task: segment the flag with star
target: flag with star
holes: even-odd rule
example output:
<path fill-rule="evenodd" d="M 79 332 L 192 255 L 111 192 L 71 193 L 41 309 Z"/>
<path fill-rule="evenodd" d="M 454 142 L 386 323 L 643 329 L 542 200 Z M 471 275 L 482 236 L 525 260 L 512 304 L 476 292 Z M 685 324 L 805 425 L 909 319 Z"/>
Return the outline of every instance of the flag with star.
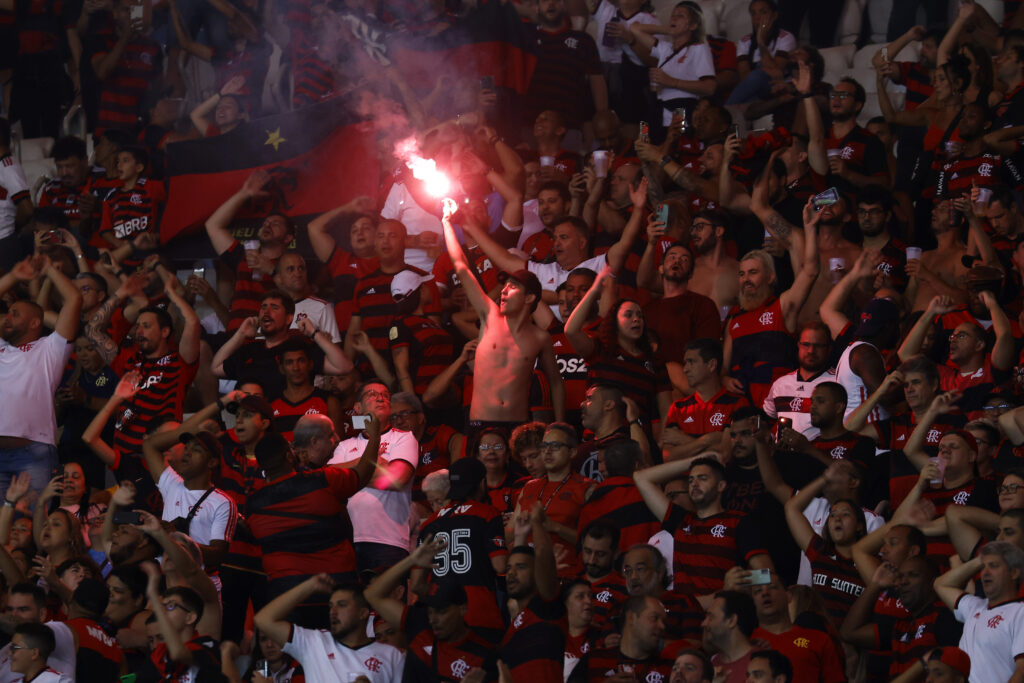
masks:
<path fill-rule="evenodd" d="M 246 207 L 238 216 L 263 215 L 274 209 L 294 219 L 320 214 L 361 195 L 374 197 L 378 190 L 378 165 L 373 127 L 345 107 L 341 100 L 330 100 L 295 111 L 247 122 L 222 135 L 169 144 L 167 148 L 167 201 L 160 229 L 162 243 L 198 229 L 221 204 L 238 190 L 253 171 L 263 169 L 271 175 L 266 198 Z"/>

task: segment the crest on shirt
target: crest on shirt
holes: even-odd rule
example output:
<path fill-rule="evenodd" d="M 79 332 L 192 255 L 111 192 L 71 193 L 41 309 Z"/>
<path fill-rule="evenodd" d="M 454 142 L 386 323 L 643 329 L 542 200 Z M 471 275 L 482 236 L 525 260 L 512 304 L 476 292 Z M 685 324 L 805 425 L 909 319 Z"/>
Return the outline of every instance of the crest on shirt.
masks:
<path fill-rule="evenodd" d="M 574 50 L 578 48 L 579 42 L 575 37 L 567 37 L 564 42 L 567 48 Z"/>
<path fill-rule="evenodd" d="M 647 675 L 644 680 L 648 683 L 663 683 L 664 679 L 664 675 L 659 672 L 655 671 L 650 671 Z"/>
<path fill-rule="evenodd" d="M 845 446 L 837 446 L 830 451 L 831 458 L 839 460 L 844 458 L 847 450 Z"/>
<path fill-rule="evenodd" d="M 724 538 L 726 530 L 726 526 L 722 524 L 718 524 L 713 527 L 710 532 L 713 537 L 718 538 Z"/>
<path fill-rule="evenodd" d="M 364 661 L 364 665 L 369 671 L 374 672 L 378 672 L 382 669 L 383 665 L 382 661 L 375 657 L 371 657 Z"/>
<path fill-rule="evenodd" d="M 129 198 L 129 202 L 133 205 L 140 205 L 143 203 L 143 199 L 141 195 L 137 193 L 132 193 Z"/>
<path fill-rule="evenodd" d="M 461 658 L 451 662 L 451 670 L 452 674 L 457 680 L 461 680 L 468 672 L 470 668 L 467 662 Z"/>
<path fill-rule="evenodd" d="M 773 312 L 767 311 L 762 313 L 758 320 L 761 325 L 765 326 L 773 324 Z"/>
<path fill-rule="evenodd" d="M 715 412 L 709 419 L 709 423 L 713 426 L 719 427 L 723 425 L 724 421 L 724 413 L 720 412 Z"/>

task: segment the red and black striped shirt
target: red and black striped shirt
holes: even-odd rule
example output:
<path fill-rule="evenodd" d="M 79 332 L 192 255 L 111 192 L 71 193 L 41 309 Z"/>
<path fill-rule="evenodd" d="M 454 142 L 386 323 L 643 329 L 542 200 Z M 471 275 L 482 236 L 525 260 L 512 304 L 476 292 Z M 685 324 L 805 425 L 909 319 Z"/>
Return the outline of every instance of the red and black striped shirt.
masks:
<path fill-rule="evenodd" d="M 142 441 L 148 430 L 149 423 L 159 416 L 168 415 L 179 422 L 183 416 L 185 394 L 198 369 L 198 361 L 187 365 L 177 351 L 170 351 L 165 355 L 153 358 L 142 356 L 132 349 L 124 349 L 110 366 L 119 377 L 132 370 L 136 370 L 141 374 L 140 390 L 124 404 L 115 421 L 114 446 L 126 453 L 140 453 Z"/>
<path fill-rule="evenodd" d="M 811 564 L 813 586 L 822 597 L 825 603 L 826 610 L 834 625 L 840 626 L 853 603 L 862 592 L 864 587 L 863 582 L 852 558 L 846 558 L 834 550 L 829 554 L 823 539 L 816 535 L 806 549 L 805 553 Z"/>
<path fill-rule="evenodd" d="M 645 504 L 631 477 L 609 477 L 596 487 L 580 512 L 577 529 L 581 535 L 587 526 L 596 521 L 602 521 L 617 526 L 620 531 L 619 551 L 625 552 L 635 544 L 647 544 L 650 538 L 661 530 L 661 524 Z"/>
<path fill-rule="evenodd" d="M 140 178 L 133 189 L 116 188 L 112 190 L 103 201 L 102 210 L 101 232 L 113 232 L 115 238 L 129 240 L 144 232 L 155 232 L 161 207 L 167 198 L 162 183 Z"/>
<path fill-rule="evenodd" d="M 214 484 L 221 490 L 235 503 L 240 515 L 246 515 L 246 503 L 250 494 L 264 486 L 266 481 L 255 457 L 248 456 L 235 437 L 233 429 L 221 434 L 219 440 L 222 447 L 220 469 L 216 474 Z M 253 573 L 263 574 L 261 557 L 262 551 L 247 524 L 239 524 L 231 539 L 227 553 L 223 561 L 223 565 Z"/>
<path fill-rule="evenodd" d="M 355 302 L 354 298 L 357 284 L 359 279 L 379 268 L 379 262 L 375 257 L 367 258 L 360 258 L 336 246 L 326 265 L 332 279 L 333 295 L 335 302 L 335 315 L 341 332 L 347 330 L 349 322 L 355 311 Z"/>
<path fill-rule="evenodd" d="M 232 333 L 238 329 L 247 317 L 258 316 L 263 295 L 274 287 L 273 280 L 260 273 L 254 273 L 249 267 L 245 257 L 245 251 L 241 243 L 234 241 L 230 247 L 220 255 L 221 260 L 236 273 L 234 292 L 229 308 L 230 316 L 227 326 L 227 331 Z"/>
<path fill-rule="evenodd" d="M 426 317 L 415 315 L 410 315 L 399 318 L 395 318 L 388 332 L 388 342 L 392 351 L 403 347 L 408 350 L 409 371 L 416 395 L 423 395 L 432 380 L 444 371 L 451 363 L 455 355 L 455 339 L 441 325 Z"/>
<path fill-rule="evenodd" d="M 660 657 L 660 653 L 642 660 L 633 659 L 622 653 L 617 647 L 596 649 L 591 651 L 588 656 L 588 681 L 599 681 L 620 673 L 631 672 L 637 681 L 667 681 L 672 675 L 673 661 Z"/>
<path fill-rule="evenodd" d="M 374 349 L 382 353 L 387 352 L 389 331 L 395 316 L 395 303 L 391 293 L 391 283 L 397 273 L 385 273 L 379 267 L 358 280 L 355 291 L 355 314 L 360 316 L 361 328 L 368 336 Z M 433 302 L 424 313 L 430 315 L 440 313 L 439 298 L 435 284 L 426 281 L 421 288 L 433 288 L 433 297 L 428 300 Z M 423 271 L 405 263 L 400 270 L 409 270 L 421 276 L 428 275 Z"/>
<path fill-rule="evenodd" d="M 246 505 L 247 523 L 263 552 L 263 567 L 270 579 L 298 576 L 310 576 L 323 572 L 335 576 L 342 575 L 355 579 L 356 565 L 352 537 L 352 529 L 346 506 L 347 498 L 361 489 L 355 469 L 326 468 L 293 473 L 268 482 L 264 487 L 250 495 Z"/>
<path fill-rule="evenodd" d="M 595 348 L 591 355 L 585 359 L 590 368 L 588 386 L 601 385 L 612 385 L 619 389 L 627 396 L 637 402 L 642 415 L 650 422 L 660 421 L 657 397 L 659 393 L 672 390 L 665 366 L 657 360 L 652 352 L 634 356 L 617 346 L 606 349 L 595 336 Z"/>
<path fill-rule="evenodd" d="M 564 603 L 557 597 L 549 602 L 536 594 L 512 621 L 500 646 L 499 656 L 509 668 L 514 681 L 528 681 L 532 683 L 563 683 L 563 668 L 565 635 L 567 628 Z"/>
<path fill-rule="evenodd" d="M 702 518 L 683 508 L 670 503 L 662 523 L 662 528 L 673 535 L 673 555 L 674 587 L 677 592 L 691 594 L 705 594 L 723 589 L 725 572 L 737 565 L 746 565 L 753 556 L 767 553 L 756 537 L 757 532 L 742 513 L 728 510 Z"/>
<path fill-rule="evenodd" d="M 119 128 L 133 130 L 138 128 L 142 99 L 157 74 L 162 73 L 162 51 L 159 43 L 141 34 L 135 34 L 129 40 L 111 75 L 103 81 L 95 136 L 99 135 L 108 128 Z M 106 51 L 101 52 L 93 57 L 103 55 L 114 47 L 112 43 Z"/>
<path fill-rule="evenodd" d="M 692 436 L 700 436 L 713 432 L 722 432 L 731 421 L 732 412 L 749 405 L 747 399 L 722 388 L 707 401 L 703 401 L 696 390 L 691 396 L 675 402 L 670 407 L 666 421 L 666 427 L 676 427 L 686 434 Z"/>
<path fill-rule="evenodd" d="M 470 630 L 464 638 L 456 643 L 438 639 L 431 628 L 427 615 L 427 608 L 420 605 L 411 605 L 404 609 L 401 626 L 409 645 L 405 659 L 405 672 L 402 680 L 434 682 L 460 681 L 470 668 L 482 668 L 490 674 L 485 680 L 495 680 L 497 668 L 496 661 L 493 651 L 494 645 Z"/>
<path fill-rule="evenodd" d="M 877 647 L 891 649 L 891 662 L 889 670 L 889 677 L 894 678 L 905 672 L 927 652 L 937 647 L 955 646 L 959 643 L 962 632 L 962 626 L 955 618 L 952 612 L 941 602 L 936 602 L 926 607 L 919 615 L 900 618 L 877 617 L 873 619 Z"/>
<path fill-rule="evenodd" d="M 419 463 L 414 473 L 412 495 L 414 501 L 425 501 L 426 497 L 422 490 L 422 484 L 424 477 L 433 472 L 447 468 L 451 465 L 450 446 L 451 440 L 459 435 L 456 430 L 446 425 L 441 424 L 437 425 L 428 425 L 419 444 Z M 460 457 L 465 457 L 465 444 L 464 442 Z"/>
<path fill-rule="evenodd" d="M 931 83 L 932 75 L 931 71 L 918 62 L 895 62 L 895 66 L 898 68 L 899 80 L 906 88 L 905 111 L 913 111 L 927 100 L 935 90 Z"/>
<path fill-rule="evenodd" d="M 778 297 L 772 298 L 761 306 L 750 311 L 734 308 L 726 322 L 726 330 L 732 341 L 732 367 L 728 369 L 731 376 L 741 381 L 747 390 L 751 403 L 756 406 L 762 406 L 773 382 L 796 368 L 797 360 L 796 340 L 787 328 Z"/>
<path fill-rule="evenodd" d="M 328 400 L 330 395 L 324 390 L 315 388 L 303 399 L 294 403 L 287 400 L 284 396 L 280 395 L 271 402 L 271 406 L 274 410 L 273 429 L 284 436 L 288 441 L 292 441 L 295 425 L 302 416 L 312 414 L 328 415 Z"/>
<path fill-rule="evenodd" d="M 110 634 L 95 620 L 83 617 L 78 617 L 64 622 L 77 636 L 76 672 L 89 672 L 90 679 L 100 681 L 113 681 L 118 679 L 124 655 L 114 635 Z"/>

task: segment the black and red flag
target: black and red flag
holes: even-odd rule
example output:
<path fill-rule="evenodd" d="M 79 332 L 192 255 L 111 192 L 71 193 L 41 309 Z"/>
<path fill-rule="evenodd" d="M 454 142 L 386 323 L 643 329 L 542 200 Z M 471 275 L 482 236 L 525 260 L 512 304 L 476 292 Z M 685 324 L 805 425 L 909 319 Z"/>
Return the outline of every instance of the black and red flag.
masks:
<path fill-rule="evenodd" d="M 379 168 L 375 143 L 376 132 L 372 124 L 346 108 L 344 100 L 339 98 L 312 105 L 299 110 L 244 123 L 227 133 L 202 139 L 173 143 L 167 146 L 167 202 L 160 229 L 161 243 L 198 229 L 219 206 L 239 189 L 254 170 L 263 169 L 271 175 L 273 181 L 265 188 L 269 196 L 238 216 L 263 215 L 273 209 L 294 219 L 322 213 L 361 195 L 377 197 Z"/>

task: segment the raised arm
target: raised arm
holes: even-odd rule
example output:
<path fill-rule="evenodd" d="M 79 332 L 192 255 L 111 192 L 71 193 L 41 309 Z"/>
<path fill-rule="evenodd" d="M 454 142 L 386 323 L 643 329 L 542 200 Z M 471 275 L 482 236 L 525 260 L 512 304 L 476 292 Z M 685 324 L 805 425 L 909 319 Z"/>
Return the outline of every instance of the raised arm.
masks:
<path fill-rule="evenodd" d="M 929 463 L 930 458 L 924 449 L 927 435 L 936 419 L 941 415 L 952 411 L 955 403 L 960 397 L 959 393 L 947 392 L 936 396 L 920 418 L 909 438 L 904 448 L 905 456 L 919 471 Z"/>
<path fill-rule="evenodd" d="M 228 358 L 251 339 L 255 338 L 259 327 L 258 318 L 253 316 L 245 318 L 234 334 L 225 342 L 221 346 L 214 355 L 211 361 L 211 368 L 214 375 L 221 378 L 227 377 L 224 365 Z"/>
<path fill-rule="evenodd" d="M 633 210 L 618 241 L 610 248 L 606 255 L 607 262 L 613 273 L 619 272 L 625 263 L 626 258 L 634 243 L 639 233 L 647 198 L 649 183 L 645 176 L 640 181 L 635 189 L 630 184 L 629 191 L 630 197 L 633 203 Z"/>
<path fill-rule="evenodd" d="M 904 380 L 902 373 L 896 370 L 886 376 L 877 389 L 844 419 L 844 426 L 847 430 L 867 436 L 877 441 L 877 433 L 873 427 L 868 426 L 868 418 L 882 399 L 895 389 L 903 384 Z"/>
<path fill-rule="evenodd" d="M 106 466 L 116 469 L 117 463 L 117 454 L 111 446 L 101 439 L 101 435 L 110 419 L 123 402 L 131 398 L 138 392 L 141 375 L 136 371 L 132 371 L 125 374 L 119 381 L 112 396 L 94 417 L 81 436 L 82 441 L 89 447 Z"/>
<path fill-rule="evenodd" d="M 803 511 L 810 503 L 824 488 L 826 480 L 824 474 L 793 495 L 784 505 L 786 521 L 792 535 L 798 546 L 803 550 L 807 549 L 816 535 L 811 524 L 804 515 Z"/>
<path fill-rule="evenodd" d="M 989 311 L 995 335 L 995 341 L 991 353 L 991 363 L 994 368 L 1005 371 L 1010 370 L 1014 365 L 1017 355 L 1015 351 L 1015 344 L 1009 319 L 991 291 L 982 291 L 980 297 Z"/>
<path fill-rule="evenodd" d="M 265 194 L 262 189 L 270 180 L 270 174 L 263 170 L 257 170 L 250 175 L 240 189 L 220 206 L 206 221 L 205 226 L 208 236 L 215 251 L 219 255 L 231 248 L 236 240 L 227 229 L 237 213 L 246 202 L 254 197 Z"/>
<path fill-rule="evenodd" d="M 596 342 L 584 332 L 583 328 L 591 310 L 601 295 L 604 280 L 613 276 L 611 268 L 609 264 L 601 271 L 578 305 L 574 309 L 565 323 L 564 333 L 578 354 L 585 358 L 590 356 L 596 349 Z"/>
<path fill-rule="evenodd" d="M 81 293 L 70 280 L 48 260 L 43 272 L 59 293 L 63 301 L 54 330 L 58 334 L 66 340 L 73 343 L 77 335 L 82 309 L 82 297 Z"/>
<path fill-rule="evenodd" d="M 462 248 L 457 239 L 451 219 L 458 207 L 452 199 L 445 199 L 442 223 L 446 247 L 467 297 L 481 319 L 481 324 L 485 325 L 490 315 L 497 311 L 496 305 L 483 290 L 469 266 Z M 483 234 L 482 230 L 472 235 L 495 265 L 502 270 L 511 273 L 526 267 L 524 260 L 512 256 L 506 249 Z M 490 240 L 490 244 L 486 246 L 482 239 Z"/>
<path fill-rule="evenodd" d="M 329 234 L 328 227 L 335 218 L 347 213 L 365 213 L 374 212 L 375 206 L 369 197 L 361 196 L 355 198 L 344 206 L 336 207 L 312 220 L 308 225 L 307 230 L 311 246 L 316 256 L 321 262 L 326 263 L 330 260 L 336 246 L 336 240 Z"/>
<path fill-rule="evenodd" d="M 925 310 L 908 333 L 898 350 L 899 359 L 904 362 L 918 355 L 929 330 L 934 323 L 936 317 L 954 310 L 955 306 L 951 298 L 939 295 L 932 298 Z"/>
<path fill-rule="evenodd" d="M 344 353 L 340 347 L 332 341 L 330 333 L 324 330 L 317 329 L 313 322 L 308 318 L 301 318 L 298 324 L 299 330 L 321 349 L 324 354 L 324 373 L 330 375 L 344 375 L 353 369 L 353 363 Z"/>
<path fill-rule="evenodd" d="M 792 496 L 793 490 L 784 480 L 774 460 L 774 447 L 766 442 L 768 436 L 766 428 L 759 433 L 759 437 L 756 441 L 756 454 L 760 475 L 766 490 L 781 503 L 785 504 Z"/>
<path fill-rule="evenodd" d="M 851 607 L 841 626 L 840 635 L 843 641 L 860 648 L 876 648 L 879 644 L 876 637 L 876 628 L 872 621 L 876 601 L 883 591 L 897 585 L 895 568 L 890 566 L 877 566 L 874 572 L 867 578 L 864 589 Z"/>
<path fill-rule="evenodd" d="M 636 485 L 651 513 L 660 521 L 664 519 L 670 503 L 662 488 L 663 483 L 683 477 L 689 472 L 690 465 L 689 461 L 674 461 L 636 471 L 633 476 Z"/>
<path fill-rule="evenodd" d="M 956 19 L 947 31 L 938 47 L 936 62 L 938 68 L 946 64 L 957 47 L 961 34 L 964 30 L 974 14 L 975 6 L 973 2 L 965 2 L 960 5 Z"/>
<path fill-rule="evenodd" d="M 170 0 L 171 17 L 175 33 L 179 44 L 183 49 L 202 60 L 208 62 L 212 61 L 213 51 L 209 46 L 194 40 L 188 35 L 187 30 L 184 26 L 175 0 Z M 199 132 L 204 133 L 205 129 Z"/>
<path fill-rule="evenodd" d="M 819 274 L 820 267 L 817 238 L 817 225 L 820 218 L 820 211 L 814 209 L 811 198 L 803 209 L 804 227 L 803 239 L 804 245 L 802 265 L 797 272 L 793 285 L 787 290 L 781 294 L 779 298 L 784 317 L 787 321 L 787 327 L 795 329 L 795 316 L 805 302 Z M 788 324 L 792 318 L 793 324 Z"/>
<path fill-rule="evenodd" d="M 254 617 L 254 622 L 257 629 L 277 644 L 282 647 L 290 641 L 292 633 L 292 623 L 286 620 L 293 609 L 304 602 L 313 595 L 319 593 L 330 593 L 334 586 L 333 580 L 325 572 L 313 576 L 277 597 L 256 613 Z M 374 587 L 367 588 L 367 594 Z"/>
<path fill-rule="evenodd" d="M 478 339 L 466 341 L 459 356 L 430 382 L 422 397 L 424 404 L 432 405 L 445 395 L 459 373 L 472 359 L 479 341 Z"/>
<path fill-rule="evenodd" d="M 808 132 L 808 141 L 807 148 L 808 162 L 813 171 L 823 176 L 827 175 L 829 171 L 825 141 L 825 130 L 820 111 L 816 100 L 812 93 L 813 85 L 813 77 L 811 67 L 805 62 L 800 62 L 797 79 L 794 84 L 803 99 L 805 116 Z"/>
<path fill-rule="evenodd" d="M 532 537 L 535 554 L 534 561 L 534 580 L 537 591 L 542 598 L 548 601 L 555 599 L 559 592 L 559 581 L 552 540 L 545 527 L 546 514 L 541 503 L 537 500 L 528 512 L 532 531 Z"/>
<path fill-rule="evenodd" d="M 181 337 L 178 343 L 178 352 L 185 364 L 192 364 L 198 361 L 200 348 L 200 340 L 202 329 L 198 315 L 182 296 L 183 287 L 173 273 L 167 271 L 164 290 L 169 300 L 176 308 L 184 320 L 184 324 Z"/>
<path fill-rule="evenodd" d="M 981 557 L 970 560 L 948 571 L 937 578 L 933 584 L 937 595 L 951 610 L 955 610 L 957 601 L 964 592 L 964 588 L 967 582 L 979 572 L 982 566 Z"/>
<path fill-rule="evenodd" d="M 365 589 L 364 596 L 376 613 L 390 624 L 401 626 L 406 604 L 391 596 L 395 589 L 404 582 L 407 575 L 416 567 L 428 570 L 435 568 L 434 557 L 447 548 L 447 542 L 431 536 L 403 559 L 389 568 Z"/>
<path fill-rule="evenodd" d="M 859 283 L 866 277 L 871 277 L 880 259 L 878 252 L 863 250 L 859 255 L 852 269 L 831 289 L 821 305 L 820 314 L 823 323 L 827 325 L 833 339 L 837 339 L 850 322 L 843 310 L 847 302 Z"/>

